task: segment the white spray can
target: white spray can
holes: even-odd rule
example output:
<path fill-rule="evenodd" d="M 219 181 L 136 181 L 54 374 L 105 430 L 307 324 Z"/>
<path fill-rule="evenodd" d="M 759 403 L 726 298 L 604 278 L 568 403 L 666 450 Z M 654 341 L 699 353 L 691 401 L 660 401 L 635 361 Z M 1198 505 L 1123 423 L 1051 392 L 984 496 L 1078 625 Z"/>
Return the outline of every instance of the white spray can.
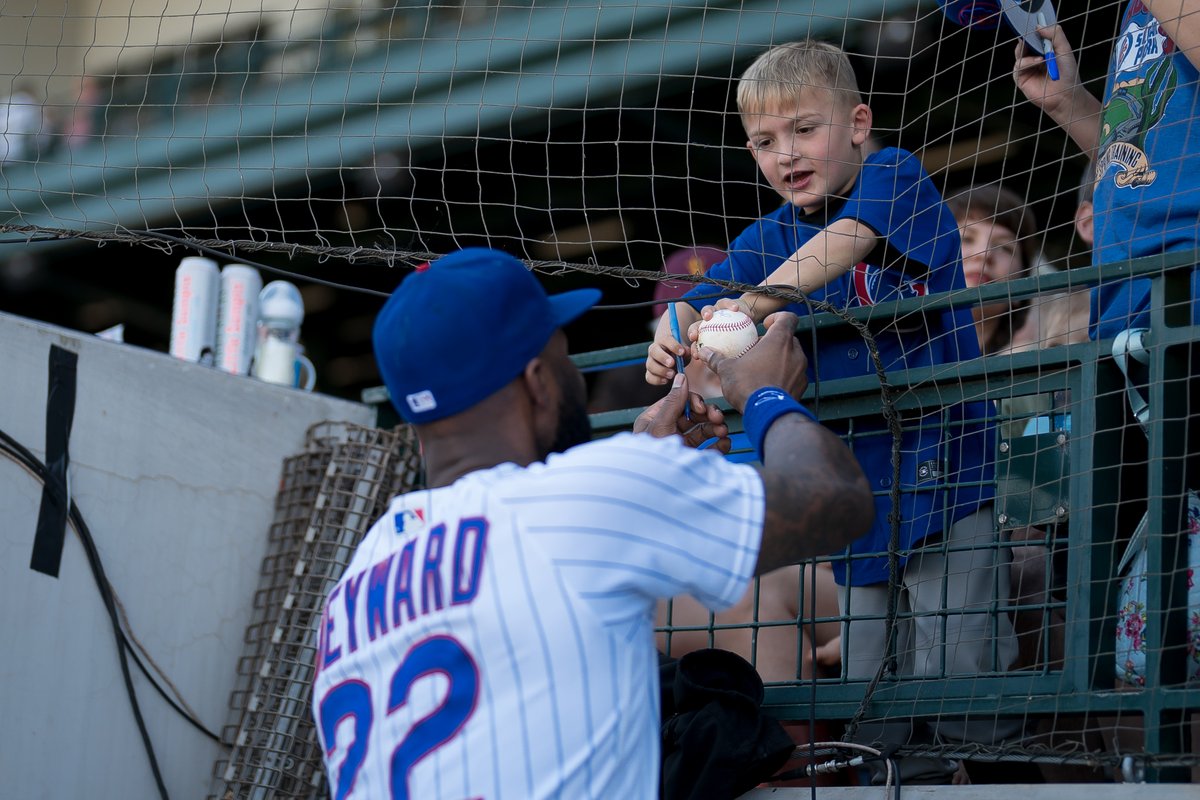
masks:
<path fill-rule="evenodd" d="M 200 257 L 184 257 L 176 271 L 173 302 L 170 347 L 170 354 L 178 358 L 211 366 L 215 361 L 216 334 L 219 291 L 219 275 L 217 263 L 209 259 Z"/>
<path fill-rule="evenodd" d="M 256 346 L 256 326 L 258 318 L 258 295 L 262 288 L 262 279 L 256 269 L 236 264 L 229 264 L 222 269 L 220 277 L 220 307 L 217 334 L 217 366 L 225 372 L 248 376 Z"/>

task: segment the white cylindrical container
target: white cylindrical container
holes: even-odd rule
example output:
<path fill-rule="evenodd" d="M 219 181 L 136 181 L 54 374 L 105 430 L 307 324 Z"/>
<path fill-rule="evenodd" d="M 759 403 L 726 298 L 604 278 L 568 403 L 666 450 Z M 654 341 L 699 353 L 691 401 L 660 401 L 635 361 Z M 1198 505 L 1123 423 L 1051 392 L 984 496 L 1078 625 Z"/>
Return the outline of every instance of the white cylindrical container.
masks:
<path fill-rule="evenodd" d="M 256 269 L 236 264 L 228 264 L 222 269 L 219 319 L 217 334 L 217 366 L 224 371 L 241 375 L 249 374 L 256 346 L 256 328 L 258 317 L 258 295 L 262 288 L 262 279 Z"/>
<path fill-rule="evenodd" d="M 285 337 L 272 334 L 263 334 L 255 360 L 255 376 L 264 381 L 281 385 L 296 386 L 296 369 L 297 345 Z"/>
<path fill-rule="evenodd" d="M 220 284 L 218 266 L 213 260 L 200 257 L 184 257 L 176 271 L 174 292 L 170 346 L 170 354 L 181 359 L 211 365 L 215 362 L 216 332 Z"/>
<path fill-rule="evenodd" d="M 257 347 L 254 359 L 253 373 L 255 377 L 268 382 L 290 386 L 297 386 L 297 369 L 299 329 L 304 317 L 303 300 L 297 287 L 286 281 L 273 281 L 264 287 L 259 296 L 259 316 L 257 328 Z"/>

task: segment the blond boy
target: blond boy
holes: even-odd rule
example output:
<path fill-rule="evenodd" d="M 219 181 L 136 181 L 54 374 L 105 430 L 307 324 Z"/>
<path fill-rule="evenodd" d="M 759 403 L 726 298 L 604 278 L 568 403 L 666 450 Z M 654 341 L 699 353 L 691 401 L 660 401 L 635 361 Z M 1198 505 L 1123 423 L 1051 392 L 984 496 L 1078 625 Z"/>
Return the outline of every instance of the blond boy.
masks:
<path fill-rule="evenodd" d="M 750 284 L 797 287 L 809 298 L 847 309 L 964 288 L 957 224 L 914 155 L 893 147 L 870 153 L 872 112 L 862 100 L 848 57 L 834 45 L 808 40 L 780 45 L 763 54 L 741 75 L 737 101 L 752 158 L 784 203 L 749 226 L 730 244 L 728 259 L 707 271 L 708 277 Z M 1007 553 L 998 549 L 991 504 L 995 439 L 990 401 L 906 410 L 903 420 L 899 507 L 892 508 L 891 436 L 882 414 L 826 422 L 834 431 L 847 436 L 876 493 L 876 524 L 833 564 L 842 611 L 852 618 L 843 635 L 847 677 L 866 680 L 877 672 L 885 655 L 890 547 L 897 553 L 897 659 L 899 675 L 925 676 L 1005 671 L 1016 652 L 1008 617 L 988 610 L 1008 595 Z M 981 355 L 969 307 L 893 316 L 873 315 L 869 325 L 886 372 L 949 364 Z M 864 340 L 852 330 L 823 328 L 801 338 L 810 355 L 810 379 L 819 394 L 822 381 L 876 374 Z M 890 743 L 956 741 L 994 742 L 1016 734 L 1016 723 L 993 720 L 983 723 L 943 720 L 929 727 L 896 722 L 860 728 L 860 740 Z M 646 363 L 647 381 L 658 385 L 674 378 L 674 355 L 692 355 L 663 322 L 658 329 Z M 757 321 L 784 307 L 800 315 L 812 313 L 808 305 L 751 293 L 718 301 L 720 306 L 742 309 Z M 949 782 L 958 765 L 945 759 L 909 759 L 901 765 L 904 784 Z M 691 344 L 699 319 L 712 313 L 703 299 L 678 304 L 679 319 Z M 720 289 L 704 284 L 684 297 L 710 296 Z M 889 520 L 893 510 L 899 517 L 896 542 Z"/>

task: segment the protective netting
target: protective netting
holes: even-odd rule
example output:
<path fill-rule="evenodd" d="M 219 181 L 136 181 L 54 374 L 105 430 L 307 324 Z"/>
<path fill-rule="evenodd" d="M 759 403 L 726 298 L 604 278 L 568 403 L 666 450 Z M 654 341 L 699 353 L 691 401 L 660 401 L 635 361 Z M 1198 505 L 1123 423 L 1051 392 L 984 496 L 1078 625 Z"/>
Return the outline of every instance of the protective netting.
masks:
<path fill-rule="evenodd" d="M 650 395 L 640 380 L 655 288 L 668 299 L 700 278 L 664 271 L 672 254 L 700 244 L 722 249 L 781 202 L 752 159 L 735 98 L 740 73 L 768 47 L 810 35 L 845 49 L 873 118 L 862 153 L 897 147 L 915 154 L 957 219 L 969 291 L 876 302 L 867 272 L 855 300 L 772 289 L 815 315 L 800 326 L 806 348 L 839 341 L 838 360 L 872 365 L 853 377 L 817 363 L 811 404 L 869 460 L 891 466 L 909 456 L 915 476 L 881 467 L 872 487 L 890 511 L 891 540 L 854 557 L 883 567 L 883 581 L 838 591 L 832 557 L 757 586 L 738 616 L 663 616 L 672 649 L 718 643 L 740 650 L 770 675 L 772 708 L 785 717 L 842 726 L 835 734 L 866 741 L 884 723 L 916 720 L 899 753 L 971 761 L 977 779 L 996 776 L 980 765 L 1029 760 L 1077 779 L 1180 778 L 1193 766 L 1200 606 L 1192 574 L 1200 554 L 1192 421 L 1194 361 L 1187 276 L 1198 231 L 1174 231 L 1157 262 L 1148 239 L 1162 208 L 1191 204 L 1192 110 L 1172 118 L 1166 103 L 1196 89 L 1194 69 L 1157 69 L 1107 88 L 1110 67 L 1157 63 L 1191 42 L 1131 23 L 1143 4 L 1101 0 L 1056 9 L 1076 56 L 1083 91 L 1118 99 L 1106 114 L 1068 114 L 1058 122 L 1100 130 L 1094 160 L 1013 83 L 1017 34 L 1006 25 L 965 27 L 935 3 L 909 0 L 627 4 L 590 2 L 300 5 L 284 2 L 255 5 L 6 7 L 0 54 L 11 83 L 3 106 L 0 279 L 15 304 L 32 276 L 86 256 L 88 269 L 115 283 L 136 264 L 165 272 L 196 247 L 338 285 L 340 293 L 387 291 L 409 267 L 458 247 L 486 243 L 520 255 L 553 286 L 599 285 L 613 310 L 588 316 L 571 331 L 575 351 L 604 351 L 584 358 L 600 429 L 625 428 Z M 264 742 L 239 716 L 275 678 L 260 672 L 271 656 L 306 522 L 289 522 L 327 458 L 315 452 L 291 461 L 268 571 L 279 583 L 260 592 L 227 738 L 243 752 Z M 955 427 L 943 410 L 961 402 L 995 403 L 999 422 L 981 447 L 994 454 L 992 517 L 999 536 L 946 537 L 955 513 L 906 511 L 902 496 L 966 491 L 973 481 L 949 477 L 956 437 L 923 456 L 905 443 Z M 878 352 L 890 324 L 917 324 L 954 306 L 986 309 L 969 332 L 992 357 L 895 369 Z M 1147 338 L 1114 360 L 1112 331 L 1088 338 L 1089 288 L 1102 279 L 1137 272 L 1153 283 Z M 1092 237 L 1103 225 L 1087 218 L 1096 177 L 1126 175 L 1113 195 L 1160 174 L 1156 198 L 1115 237 L 1138 243 L 1126 257 L 1089 268 Z M 318 362 L 321 336 L 341 355 L 369 360 L 368 326 L 328 317 L 308 344 Z M 943 514 L 916 570 L 898 532 L 924 513 Z M 340 390 L 379 380 L 369 371 L 338 383 L 332 366 L 323 373 Z M 265 774 L 277 763 L 256 755 L 246 762 Z M 308 713 L 289 695 L 292 724 Z M 232 787 L 257 779 L 221 771 Z M 299 687 L 304 667 L 279 678 Z M 756 287 L 737 281 L 718 284 L 738 292 Z M 879 652 L 868 663 L 855 647 Z"/>
<path fill-rule="evenodd" d="M 812 34 L 850 51 L 875 115 L 876 139 L 920 152 L 930 171 L 952 185 L 1000 177 L 1031 200 L 1060 236 L 1073 208 L 1055 198 L 1071 189 L 1083 165 L 1034 111 L 1013 102 L 1010 32 L 959 29 L 928 3 L 840 1 L 779 9 L 773 4 L 395 4 L 271 5 L 173 10 L 133 3 L 128 9 L 26 14 L 14 20 L 4 55 L 11 79 L 5 172 L 11 223 L 94 230 L 175 229 L 196 237 L 439 252 L 481 237 L 523 250 L 533 258 L 644 264 L 649 253 L 702 241 L 721 245 L 774 201 L 756 186 L 753 164 L 740 152 L 745 138 L 731 104 L 732 84 L 749 60 L 767 46 Z M 1111 40 L 1118 5 L 1093 3 L 1087 14 L 1065 19 L 1088 54 L 1103 52 Z M 1092 80 L 1103 73 L 1104 58 L 1083 59 Z"/>

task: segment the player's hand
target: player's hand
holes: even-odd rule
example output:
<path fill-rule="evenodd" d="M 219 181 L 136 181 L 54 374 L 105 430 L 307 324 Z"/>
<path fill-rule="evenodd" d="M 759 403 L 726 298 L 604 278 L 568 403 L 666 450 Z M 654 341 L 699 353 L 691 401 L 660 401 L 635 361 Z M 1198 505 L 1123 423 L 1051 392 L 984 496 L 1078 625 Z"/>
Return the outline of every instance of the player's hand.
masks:
<path fill-rule="evenodd" d="M 664 385 L 672 381 L 676 374 L 676 356 L 682 356 L 686 365 L 690 358 L 690 351 L 687 345 L 676 340 L 672 333 L 668 313 L 660 316 L 654 339 L 648 350 L 647 356 L 645 380 L 652 385 Z M 685 329 L 698 316 L 695 310 L 686 303 L 675 303 L 676 311 L 681 329 Z"/>
<path fill-rule="evenodd" d="M 774 386 L 782 388 L 798 401 L 807 387 L 807 358 L 795 334 L 798 318 L 792 312 L 777 312 L 767 317 L 764 323 L 766 331 L 757 344 L 742 356 L 735 358 L 723 356 L 707 348 L 699 348 L 698 355 L 720 378 L 725 399 L 739 411 L 744 410 L 746 400 L 754 391 L 765 386 Z"/>
<path fill-rule="evenodd" d="M 690 392 L 685 375 L 680 375 L 673 379 L 673 385 L 668 394 L 642 412 L 634 422 L 632 430 L 636 433 L 646 433 L 659 438 L 677 434 L 682 436 L 688 445 L 694 447 L 711 438 L 718 437 L 713 448 L 727 454 L 731 448 L 728 428 L 724 421 L 724 416 L 720 409 L 705 402 L 698 394 Z M 684 408 L 690 402 L 691 420 L 685 416 Z"/>
<path fill-rule="evenodd" d="M 1072 108 L 1077 98 L 1077 92 L 1086 92 L 1080 81 L 1077 62 L 1070 43 L 1059 24 L 1036 29 L 1038 36 L 1051 40 L 1059 73 L 1058 81 L 1050 79 L 1044 56 L 1031 51 L 1023 39 L 1018 39 L 1013 75 L 1016 85 L 1028 99 L 1062 125 L 1069 120 Z"/>

